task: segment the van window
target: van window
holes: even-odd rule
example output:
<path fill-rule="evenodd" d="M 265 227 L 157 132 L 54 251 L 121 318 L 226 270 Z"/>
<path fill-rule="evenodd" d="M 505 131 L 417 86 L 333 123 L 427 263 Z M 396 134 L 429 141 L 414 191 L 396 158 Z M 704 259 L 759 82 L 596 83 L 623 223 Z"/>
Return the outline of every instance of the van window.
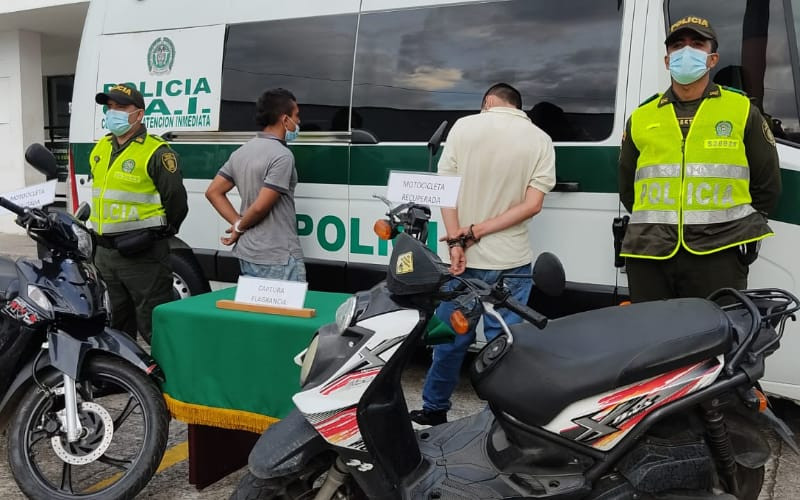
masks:
<path fill-rule="evenodd" d="M 743 90 L 773 123 L 774 135 L 778 138 L 800 143 L 800 124 L 796 92 L 797 64 L 797 48 L 796 39 L 790 42 L 784 8 L 787 2 L 741 1 L 718 0 L 703 2 L 692 0 L 671 0 L 668 4 L 668 17 L 670 24 L 688 15 L 706 18 L 715 30 L 719 44 L 719 63 L 712 71 L 711 76 L 714 82 Z M 797 21 L 798 12 L 794 12 L 795 19 L 788 18 L 793 31 Z"/>
<path fill-rule="evenodd" d="M 506 1 L 361 14 L 353 91 L 353 127 L 370 130 L 382 141 L 426 141 L 442 120 L 451 121 L 479 110 L 485 89 L 496 82 L 506 82 L 518 88 L 523 96 L 523 108 L 537 124 L 558 141 L 602 140 L 611 134 L 615 101 L 622 14 L 619 1 L 567 0 L 559 2 L 533 2 L 529 0 Z"/>
<path fill-rule="evenodd" d="M 280 87 L 290 90 L 299 102 L 302 131 L 347 131 L 347 125 L 357 18 L 356 13 L 318 17 L 239 24 L 229 26 L 224 50 L 220 131 L 245 131 L 258 129 L 254 118 L 256 101 L 264 90 Z"/>

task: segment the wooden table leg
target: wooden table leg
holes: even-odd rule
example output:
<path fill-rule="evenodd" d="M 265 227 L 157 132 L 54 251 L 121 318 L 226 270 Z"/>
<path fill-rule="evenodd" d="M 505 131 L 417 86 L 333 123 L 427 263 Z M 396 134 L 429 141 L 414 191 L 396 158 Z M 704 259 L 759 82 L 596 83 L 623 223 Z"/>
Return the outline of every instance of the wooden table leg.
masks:
<path fill-rule="evenodd" d="M 210 485 L 247 464 L 248 455 L 259 437 L 259 434 L 245 431 L 231 430 L 201 425 L 188 424 L 189 461 L 189 483 L 193 485 L 198 489 L 202 489 Z"/>

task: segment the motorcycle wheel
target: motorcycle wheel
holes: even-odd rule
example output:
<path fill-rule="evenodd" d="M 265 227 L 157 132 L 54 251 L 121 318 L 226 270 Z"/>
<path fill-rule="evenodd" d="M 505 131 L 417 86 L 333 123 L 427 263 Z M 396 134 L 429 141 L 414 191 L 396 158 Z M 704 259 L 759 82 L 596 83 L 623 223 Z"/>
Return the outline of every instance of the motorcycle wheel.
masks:
<path fill-rule="evenodd" d="M 764 466 L 754 469 L 746 468 L 738 465 L 736 474 L 739 487 L 739 500 L 757 500 L 761 491 L 763 483 L 765 471 Z"/>
<path fill-rule="evenodd" d="M 62 374 L 54 371 L 39 381 L 50 390 L 44 391 L 34 384 L 23 397 L 8 430 L 8 459 L 13 476 L 23 493 L 30 498 L 66 500 L 78 497 L 89 500 L 131 499 L 142 490 L 155 473 L 166 448 L 170 418 L 163 398 L 155 382 L 139 369 L 120 359 L 97 356 L 85 362 L 77 387 L 80 421 L 83 429 L 80 440 L 68 444 L 57 413 L 64 408 Z"/>
<path fill-rule="evenodd" d="M 323 481 L 328 470 L 332 464 L 334 460 L 314 460 L 303 471 L 291 476 L 285 476 L 267 479 L 262 479 L 255 476 L 248 470 L 241 479 L 236 489 L 231 495 L 229 500 L 312 500 L 315 496 Z M 353 492 L 349 480 L 337 493 L 337 498 L 352 500 L 366 498 L 358 492 Z"/>

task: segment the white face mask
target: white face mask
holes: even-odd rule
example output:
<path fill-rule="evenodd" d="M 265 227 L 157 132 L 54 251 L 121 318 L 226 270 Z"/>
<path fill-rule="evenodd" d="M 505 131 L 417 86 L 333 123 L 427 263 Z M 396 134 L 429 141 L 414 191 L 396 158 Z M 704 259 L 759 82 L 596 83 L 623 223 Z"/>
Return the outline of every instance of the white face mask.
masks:
<path fill-rule="evenodd" d="M 285 139 L 287 142 L 294 141 L 299 133 L 300 129 L 299 124 L 295 123 L 289 116 L 289 120 L 295 125 L 295 129 L 293 130 L 286 129 L 286 132 Z"/>

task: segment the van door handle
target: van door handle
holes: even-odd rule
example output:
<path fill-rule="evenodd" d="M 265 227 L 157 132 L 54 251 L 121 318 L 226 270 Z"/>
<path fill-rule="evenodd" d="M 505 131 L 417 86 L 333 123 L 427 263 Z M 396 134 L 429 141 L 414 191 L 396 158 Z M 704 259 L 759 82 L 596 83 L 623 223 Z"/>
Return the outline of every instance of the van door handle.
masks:
<path fill-rule="evenodd" d="M 575 181 L 562 181 L 560 182 L 556 182 L 555 186 L 551 191 L 558 192 L 580 192 L 580 183 Z"/>

